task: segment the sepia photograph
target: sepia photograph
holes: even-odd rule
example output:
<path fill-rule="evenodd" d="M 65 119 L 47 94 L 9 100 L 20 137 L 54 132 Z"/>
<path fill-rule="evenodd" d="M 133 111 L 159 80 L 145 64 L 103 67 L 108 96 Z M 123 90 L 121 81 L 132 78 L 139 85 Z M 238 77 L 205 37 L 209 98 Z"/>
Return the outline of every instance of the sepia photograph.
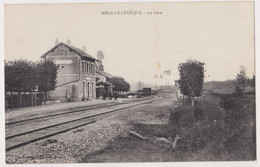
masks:
<path fill-rule="evenodd" d="M 77 164 L 134 163 L 145 163 L 166 162 L 171 164 L 193 162 L 251 162 L 254 167 L 257 161 L 257 126 L 256 108 L 255 1 L 185 1 L 159 2 L 61 3 L 33 3 L 17 4 L 7 3 L 3 4 L 4 23 L 3 56 L 3 119 L 4 161 L 5 165 Z"/>

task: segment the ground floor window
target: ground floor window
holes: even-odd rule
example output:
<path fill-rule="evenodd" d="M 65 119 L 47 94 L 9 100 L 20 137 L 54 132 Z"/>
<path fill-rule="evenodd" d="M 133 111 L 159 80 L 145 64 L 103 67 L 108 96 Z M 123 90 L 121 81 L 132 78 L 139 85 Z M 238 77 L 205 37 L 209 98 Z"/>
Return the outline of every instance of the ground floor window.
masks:
<path fill-rule="evenodd" d="M 94 98 L 94 83 L 92 81 L 92 98 Z"/>
<path fill-rule="evenodd" d="M 90 85 L 88 81 L 87 86 L 88 98 L 90 97 L 89 90 L 90 92 Z"/>
<path fill-rule="evenodd" d="M 83 82 L 83 98 L 86 98 L 86 93 L 85 82 Z"/>

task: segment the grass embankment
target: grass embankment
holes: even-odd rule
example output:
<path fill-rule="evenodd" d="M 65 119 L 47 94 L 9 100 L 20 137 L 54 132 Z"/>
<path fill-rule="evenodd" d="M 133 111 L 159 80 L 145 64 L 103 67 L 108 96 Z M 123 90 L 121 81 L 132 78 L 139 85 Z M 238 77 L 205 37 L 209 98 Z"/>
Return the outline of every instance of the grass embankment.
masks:
<path fill-rule="evenodd" d="M 182 106 L 173 112 L 170 123 L 173 127 L 175 133 L 182 133 L 188 129 L 192 129 L 179 143 L 179 156 L 181 160 L 256 160 L 256 135 L 255 112 L 255 100 L 254 96 L 247 96 L 241 97 L 233 94 L 231 95 L 219 95 L 221 99 L 219 104 L 207 101 L 198 103 L 195 109 L 195 119 L 192 119 L 191 114 L 191 109 L 187 106 Z M 198 124 L 198 127 L 194 126 Z"/>
<path fill-rule="evenodd" d="M 108 147 L 100 152 L 84 157 L 83 162 L 131 162 L 178 161 L 195 161 L 250 160 L 256 160 L 256 135 L 255 112 L 255 97 L 248 95 L 243 97 L 239 97 L 235 95 L 219 95 L 219 97 L 208 95 L 206 101 L 198 102 L 196 106 L 194 116 L 192 110 L 191 106 L 186 105 L 182 105 L 172 110 L 170 109 L 171 114 L 168 125 L 134 124 L 134 130 L 140 134 L 149 138 L 149 140 L 141 140 L 131 136 L 124 137 L 120 137 L 111 142 Z M 178 142 L 175 151 L 169 150 L 169 144 L 158 142 L 156 138 L 161 137 L 174 139 L 178 133 L 182 138 Z M 216 99 L 220 98 L 220 103 L 216 103 Z"/>

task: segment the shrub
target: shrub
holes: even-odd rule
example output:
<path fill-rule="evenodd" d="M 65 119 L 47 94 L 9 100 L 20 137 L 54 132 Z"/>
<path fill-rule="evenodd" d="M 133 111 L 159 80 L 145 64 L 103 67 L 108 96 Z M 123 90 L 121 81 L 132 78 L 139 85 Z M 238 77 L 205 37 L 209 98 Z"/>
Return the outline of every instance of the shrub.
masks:
<path fill-rule="evenodd" d="M 202 105 L 203 104 L 197 104 L 196 106 L 195 104 L 195 109 L 194 116 L 196 120 L 203 120 L 205 116 L 204 109 Z"/>
<path fill-rule="evenodd" d="M 243 95 L 243 91 L 237 84 L 235 87 L 235 94 L 239 96 L 242 96 Z"/>
<path fill-rule="evenodd" d="M 195 160 L 256 160 L 256 141 L 255 98 L 252 96 L 239 96 L 236 94 L 227 94 L 225 95 L 217 95 L 221 97 L 221 105 L 227 109 L 225 110 L 221 109 L 215 101 L 211 102 L 206 101 L 204 102 L 197 102 L 193 119 L 191 111 L 191 106 L 181 106 L 177 108 L 171 113 L 169 122 L 172 129 L 173 134 L 178 134 L 183 138 L 178 141 L 178 147 L 177 154 L 184 159 L 191 157 Z M 196 124 L 194 118 L 198 119 Z"/>
<path fill-rule="evenodd" d="M 170 126 L 176 134 L 179 134 L 193 126 L 195 121 L 194 118 L 192 108 L 192 106 L 188 105 L 183 105 L 176 108 L 171 112 L 169 120 L 169 124 Z"/>
<path fill-rule="evenodd" d="M 236 100 L 234 96 L 235 95 L 227 94 L 226 95 L 222 95 L 220 104 L 223 108 L 228 110 L 232 108 L 234 105 L 235 107 Z"/>
<path fill-rule="evenodd" d="M 244 94 L 248 95 L 255 95 L 255 90 L 251 90 L 253 91 L 249 91 Z"/>

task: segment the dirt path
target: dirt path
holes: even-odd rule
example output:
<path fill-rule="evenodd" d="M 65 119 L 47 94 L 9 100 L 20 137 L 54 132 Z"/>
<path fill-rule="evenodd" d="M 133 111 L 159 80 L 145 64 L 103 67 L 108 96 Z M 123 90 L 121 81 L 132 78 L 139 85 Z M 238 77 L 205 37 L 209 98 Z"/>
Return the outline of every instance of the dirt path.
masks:
<path fill-rule="evenodd" d="M 108 143 L 104 149 L 97 151 L 93 153 L 87 154 L 79 161 L 82 162 L 132 162 L 141 162 L 160 161 L 160 157 L 155 157 L 158 153 L 166 147 L 168 147 L 167 145 L 148 141 L 144 141 L 136 138 L 129 135 L 129 131 L 133 130 L 141 134 L 146 137 L 151 139 L 152 137 L 154 142 L 156 137 L 164 137 L 165 131 L 163 131 L 167 129 L 169 116 L 171 111 L 179 105 L 179 104 L 174 97 L 172 97 L 160 102 L 154 103 L 148 106 L 144 106 L 139 108 L 134 111 L 127 112 L 126 114 L 121 114 L 116 116 L 112 119 L 125 123 L 123 124 L 127 127 L 124 132 L 123 135 L 119 135 Z"/>

